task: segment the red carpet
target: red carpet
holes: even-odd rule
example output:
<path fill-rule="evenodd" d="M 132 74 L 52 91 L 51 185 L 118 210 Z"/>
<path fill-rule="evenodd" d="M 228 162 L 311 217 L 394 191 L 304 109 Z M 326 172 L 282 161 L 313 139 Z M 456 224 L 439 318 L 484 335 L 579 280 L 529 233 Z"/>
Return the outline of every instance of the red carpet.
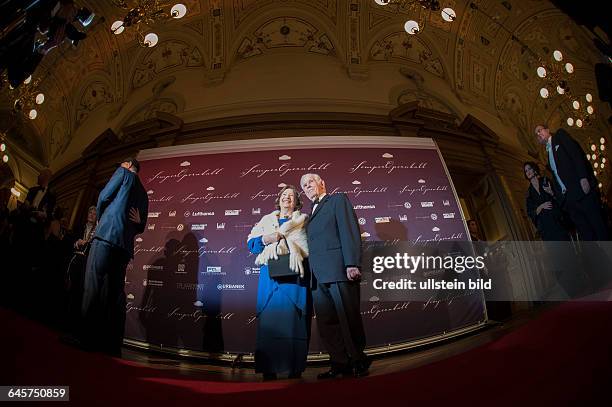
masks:
<path fill-rule="evenodd" d="M 70 385 L 71 404 L 103 406 L 145 405 L 152 406 L 249 406 L 273 403 L 291 407 L 302 405 L 314 406 L 333 404 L 343 407 L 348 403 L 374 406 L 390 403 L 394 400 L 413 405 L 470 403 L 474 405 L 612 405 L 612 394 L 609 389 L 612 377 L 612 301 L 595 302 L 573 302 L 560 305 L 544 313 L 538 318 L 494 342 L 453 357 L 412 370 L 380 376 L 312 383 L 274 382 L 252 383 L 204 381 L 182 376 L 178 372 L 144 367 L 132 362 L 72 349 L 60 343 L 54 332 L 4 309 L 0 310 L 2 324 L 0 385 Z"/>

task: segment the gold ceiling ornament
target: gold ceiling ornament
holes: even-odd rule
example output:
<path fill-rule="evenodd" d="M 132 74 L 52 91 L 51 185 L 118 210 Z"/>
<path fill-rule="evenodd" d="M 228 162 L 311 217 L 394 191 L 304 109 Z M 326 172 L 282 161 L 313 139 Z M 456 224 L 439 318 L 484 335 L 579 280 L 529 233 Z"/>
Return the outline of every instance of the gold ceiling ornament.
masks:
<path fill-rule="evenodd" d="M 117 35 L 121 34 L 126 28 L 134 27 L 139 44 L 144 47 L 153 47 L 158 43 L 159 39 L 158 35 L 152 30 L 151 26 L 158 22 L 164 22 L 173 19 L 181 19 L 187 14 L 187 7 L 183 4 L 177 3 L 170 7 L 171 2 L 155 0 L 136 0 L 131 7 L 126 0 L 111 0 L 112 4 L 124 10 L 128 10 L 122 20 L 115 21 L 110 27 L 112 32 Z M 165 11 L 169 8 L 169 12 Z"/>
<path fill-rule="evenodd" d="M 28 76 L 19 87 L 13 88 L 8 82 L 8 81 L 4 74 L 2 79 L 8 87 L 8 96 L 13 102 L 12 106 L 14 111 L 22 114 L 32 120 L 36 119 L 38 115 L 37 106 L 42 105 L 45 100 L 45 95 L 41 92 L 38 89 L 41 82 L 41 79 L 32 80 L 32 75 Z"/>
<path fill-rule="evenodd" d="M 430 18 L 431 12 L 440 12 L 442 19 L 447 22 L 453 22 L 456 18 L 456 12 L 450 7 L 441 8 L 440 1 L 436 0 L 374 0 L 374 2 L 380 6 L 394 5 L 397 12 L 404 12 L 409 13 L 414 16 L 415 20 L 411 19 L 407 20 L 404 25 L 404 29 L 408 34 L 413 35 L 417 34 L 424 29 L 426 22 Z"/>
<path fill-rule="evenodd" d="M 570 127 L 575 125 L 579 129 L 590 125 L 593 121 L 591 116 L 593 115 L 595 110 L 592 104 L 593 99 L 592 95 L 588 93 L 582 97 L 575 95 L 572 91 L 570 85 L 570 78 L 574 71 L 574 67 L 572 63 L 565 60 L 563 53 L 559 50 L 554 50 L 547 61 L 522 41 L 511 31 L 498 21 L 499 19 L 491 16 L 477 6 L 472 1 L 469 5 L 471 9 L 477 11 L 511 35 L 511 40 L 515 42 L 521 46 L 521 53 L 526 53 L 537 62 L 538 66 L 536 70 L 537 76 L 545 82 L 544 86 L 540 88 L 539 93 L 540 97 L 544 99 L 558 95 L 564 98 L 567 109 L 561 109 L 562 111 L 569 110 L 570 114 L 564 113 L 567 117 L 566 122 Z"/>

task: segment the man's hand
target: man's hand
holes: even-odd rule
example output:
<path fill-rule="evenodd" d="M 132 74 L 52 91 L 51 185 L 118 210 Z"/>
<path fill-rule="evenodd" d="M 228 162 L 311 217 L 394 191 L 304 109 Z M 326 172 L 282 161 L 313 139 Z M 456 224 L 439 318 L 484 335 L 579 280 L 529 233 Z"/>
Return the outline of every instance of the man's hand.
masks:
<path fill-rule="evenodd" d="M 86 243 L 86 241 L 82 239 L 80 239 L 75 242 L 74 246 L 77 250 L 80 247 L 85 245 Z"/>
<path fill-rule="evenodd" d="M 356 281 L 360 279 L 361 277 L 361 273 L 358 267 L 348 267 L 346 268 L 347 278 L 351 281 Z"/>
<path fill-rule="evenodd" d="M 590 185 L 587 179 L 585 178 L 583 178 L 579 180 L 583 191 L 585 195 L 589 193 L 590 191 Z"/>
<path fill-rule="evenodd" d="M 130 221 L 135 222 L 133 223 L 139 224 L 141 223 L 140 212 L 139 214 L 139 209 L 131 207 L 129 213 L 129 217 Z"/>

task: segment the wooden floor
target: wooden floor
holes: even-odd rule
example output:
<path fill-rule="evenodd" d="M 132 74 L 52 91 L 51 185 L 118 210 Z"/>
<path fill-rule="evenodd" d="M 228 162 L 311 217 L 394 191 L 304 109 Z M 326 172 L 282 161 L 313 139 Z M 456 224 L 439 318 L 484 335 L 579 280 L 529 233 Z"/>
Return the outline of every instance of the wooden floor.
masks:
<path fill-rule="evenodd" d="M 479 331 L 443 342 L 396 353 L 375 357 L 370 368 L 370 375 L 382 375 L 411 369 L 459 354 L 488 343 L 521 326 L 536 317 L 544 309 L 540 308 L 515 315 L 512 319 L 503 323 L 492 323 Z M 194 379 L 221 381 L 257 382 L 262 380 L 261 374 L 256 374 L 252 364 L 246 364 L 232 369 L 229 363 L 210 364 L 205 361 L 184 359 L 162 354 L 154 354 L 135 349 L 123 348 L 123 359 L 128 360 L 159 369 L 169 369 Z M 301 379 L 278 379 L 294 382 L 315 382 L 317 374 L 328 370 L 330 366 L 319 363 L 308 366 Z"/>

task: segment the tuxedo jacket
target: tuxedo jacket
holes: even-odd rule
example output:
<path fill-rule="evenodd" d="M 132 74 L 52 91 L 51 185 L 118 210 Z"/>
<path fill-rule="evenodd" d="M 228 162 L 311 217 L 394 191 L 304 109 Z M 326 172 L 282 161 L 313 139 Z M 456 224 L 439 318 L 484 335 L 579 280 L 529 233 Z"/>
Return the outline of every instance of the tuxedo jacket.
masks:
<path fill-rule="evenodd" d="M 324 196 L 317 206 L 315 212 L 311 215 L 307 227 L 309 254 L 309 263 L 311 271 L 319 283 L 326 283 L 342 281 L 349 281 L 346 275 L 346 267 L 351 266 L 361 267 L 361 239 L 358 221 L 352 206 L 346 195 L 338 193 Z"/>
<path fill-rule="evenodd" d="M 46 212 L 49 219 L 53 215 L 54 207 L 55 209 L 56 201 L 55 194 L 47 187 L 43 196 L 37 208 L 33 209 Z M 38 192 L 43 188 L 39 185 L 30 188 L 28 192 L 25 200 L 31 204 L 32 204 Z"/>
<path fill-rule="evenodd" d="M 590 187 L 594 192 L 597 188 L 597 183 L 595 179 L 591 165 L 587 159 L 585 153 L 577 141 L 570 136 L 564 129 L 560 129 L 551 137 L 551 144 L 558 174 L 566 188 L 565 198 L 561 196 L 562 189 L 553 173 L 552 180 L 553 178 L 556 193 L 561 198 L 577 201 L 581 199 L 585 196 L 580 184 L 580 179 L 585 178 L 589 181 Z"/>
<path fill-rule="evenodd" d="M 99 222 L 96 229 L 95 238 L 104 240 L 126 251 L 133 257 L 134 247 L 134 239 L 136 235 L 144 232 L 148 215 L 148 196 L 137 175 L 123 167 L 119 167 L 99 195 L 97 206 L 97 211 Z M 130 207 L 139 209 L 141 222 L 137 224 L 129 220 Z"/>

